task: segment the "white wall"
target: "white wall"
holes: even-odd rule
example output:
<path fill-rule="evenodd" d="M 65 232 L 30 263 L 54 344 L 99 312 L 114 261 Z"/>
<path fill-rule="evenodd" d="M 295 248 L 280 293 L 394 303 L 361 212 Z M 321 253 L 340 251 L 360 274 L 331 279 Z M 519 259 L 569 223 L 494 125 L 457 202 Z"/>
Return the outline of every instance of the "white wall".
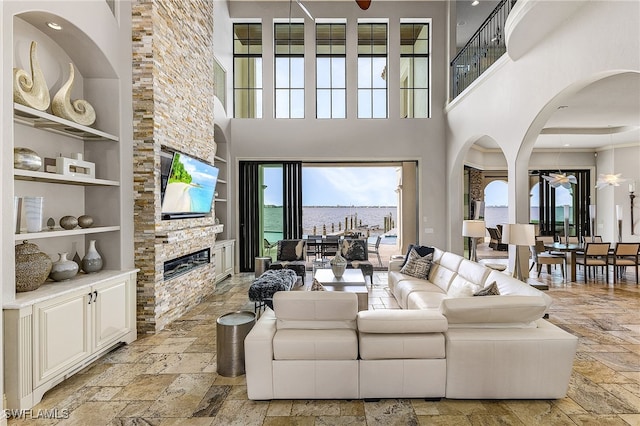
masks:
<path fill-rule="evenodd" d="M 446 99 L 446 51 L 447 41 L 446 2 L 373 2 L 369 10 L 361 11 L 354 2 L 307 2 L 306 6 L 316 18 L 347 18 L 348 86 L 347 104 L 348 118 L 343 120 L 315 120 L 315 61 L 314 30 L 306 27 L 305 97 L 306 119 L 273 119 L 273 65 L 272 24 L 274 18 L 288 18 L 289 2 L 253 2 L 231 1 L 229 8 L 232 19 L 262 18 L 263 34 L 264 118 L 256 120 L 248 119 L 233 119 L 231 125 L 231 148 L 234 166 L 242 159 L 278 160 L 355 161 L 417 160 L 419 164 L 419 222 L 421 226 L 419 237 L 420 242 L 443 246 L 445 242 L 445 221 L 446 211 L 442 195 L 445 182 L 445 150 L 443 105 Z M 389 120 L 357 120 L 356 115 L 357 68 L 355 63 L 357 38 L 357 18 L 389 17 Z M 432 18 L 432 56 L 431 79 L 432 119 L 400 119 L 399 69 L 399 24 L 401 18 Z M 294 1 L 292 10 L 294 18 L 303 18 L 303 13 Z M 434 233 L 426 233 L 424 229 L 431 229 Z"/>
<path fill-rule="evenodd" d="M 457 98 L 447 107 L 447 156 L 449 249 L 462 252 L 462 241 L 459 237 L 462 217 L 462 166 L 469 146 L 477 139 L 486 135 L 494 139 L 504 152 L 509 172 L 509 220 L 515 222 L 528 220 L 528 180 L 526 176 L 532 148 L 543 125 L 566 97 L 600 78 L 624 71 L 640 71 L 640 31 L 638 23 L 640 2 L 629 2 L 590 1 L 573 13 L 555 30 L 515 61 L 505 55 L 469 90 Z"/>
<path fill-rule="evenodd" d="M 621 173 L 623 178 L 628 180 L 619 186 L 608 186 L 596 191 L 597 207 L 597 232 L 603 237 L 603 241 L 608 241 L 613 243 L 618 241 L 618 230 L 616 214 L 616 205 L 622 206 L 623 217 L 622 242 L 640 242 L 640 196 L 634 200 L 634 233 L 631 235 L 631 207 L 629 193 L 629 184 L 635 180 L 636 190 L 635 195 L 639 196 L 640 184 L 640 140 L 637 146 L 608 148 L 597 152 L 597 165 L 598 173 L 608 174 L 613 173 Z"/>

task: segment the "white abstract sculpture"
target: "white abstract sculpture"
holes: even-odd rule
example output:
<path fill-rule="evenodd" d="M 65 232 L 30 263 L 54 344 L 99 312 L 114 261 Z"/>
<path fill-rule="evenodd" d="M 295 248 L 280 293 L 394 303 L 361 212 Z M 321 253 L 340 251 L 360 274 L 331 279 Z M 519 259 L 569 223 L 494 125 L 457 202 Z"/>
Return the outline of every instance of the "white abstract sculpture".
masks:
<path fill-rule="evenodd" d="M 51 105 L 53 114 L 60 117 L 73 121 L 79 124 L 88 126 L 94 123 L 96 119 L 95 111 L 91 104 L 85 100 L 79 100 L 71 101 L 71 92 L 74 79 L 74 67 L 71 62 L 69 65 L 70 71 L 69 79 L 59 90 L 54 97 Z"/>
<path fill-rule="evenodd" d="M 36 55 L 37 42 L 32 41 L 30 47 L 30 66 L 31 76 L 24 69 L 13 68 L 13 90 L 14 102 L 42 111 L 46 110 L 50 104 L 50 94 Z"/>

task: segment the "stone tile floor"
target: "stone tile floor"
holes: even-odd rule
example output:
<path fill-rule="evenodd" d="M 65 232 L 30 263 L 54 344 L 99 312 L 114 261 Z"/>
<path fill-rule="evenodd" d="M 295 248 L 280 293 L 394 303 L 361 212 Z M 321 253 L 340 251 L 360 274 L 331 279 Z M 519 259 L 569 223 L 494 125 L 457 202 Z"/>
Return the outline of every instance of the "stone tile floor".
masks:
<path fill-rule="evenodd" d="M 580 341 L 567 397 L 559 400 L 454 400 L 426 401 L 419 399 L 389 399 L 378 402 L 285 400 L 256 402 L 247 400 L 245 377 L 226 378 L 216 374 L 216 318 L 225 313 L 239 309 L 253 310 L 247 299 L 247 289 L 253 278 L 253 274 L 239 274 L 221 283 L 215 293 L 157 335 L 138 338 L 133 344 L 118 348 L 48 392 L 32 412 L 32 418 L 40 410 L 58 410 L 58 417 L 69 417 L 54 419 L 9 419 L 9 425 L 191 425 L 195 426 L 220 425 L 515 425 L 640 425 L 640 291 L 630 271 L 619 285 L 590 281 L 564 284 L 558 270 L 538 278 L 550 286 L 549 292 L 556 300 L 550 311 L 550 321 L 579 337 Z M 386 273 L 376 271 L 369 301 L 371 309 L 397 307 L 386 286 Z"/>

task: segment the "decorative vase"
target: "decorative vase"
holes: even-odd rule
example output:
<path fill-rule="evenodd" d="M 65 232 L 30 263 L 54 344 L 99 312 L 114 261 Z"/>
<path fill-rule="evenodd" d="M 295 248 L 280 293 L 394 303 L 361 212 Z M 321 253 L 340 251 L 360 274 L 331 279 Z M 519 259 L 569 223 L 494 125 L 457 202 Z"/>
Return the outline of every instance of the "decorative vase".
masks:
<path fill-rule="evenodd" d="M 39 65 L 36 54 L 37 43 L 32 41 L 30 47 L 30 74 L 23 69 L 13 68 L 13 94 L 14 102 L 42 111 L 44 111 L 50 106 L 50 94 L 42 71 Z"/>
<path fill-rule="evenodd" d="M 330 262 L 331 268 L 333 273 L 336 278 L 341 278 L 344 273 L 345 269 L 346 269 L 347 263 L 346 259 L 343 257 L 338 253 Z"/>
<path fill-rule="evenodd" d="M 25 170 L 36 171 L 42 166 L 42 158 L 34 151 L 30 149 L 23 147 L 14 147 L 14 168 L 19 169 Z"/>
<path fill-rule="evenodd" d="M 95 244 L 97 240 L 90 240 L 89 244 L 89 248 L 86 253 L 82 260 L 82 270 L 86 273 L 90 273 L 97 272 L 101 270 L 103 265 L 103 261 L 101 256 L 97 250 Z"/>
<path fill-rule="evenodd" d="M 95 122 L 96 118 L 95 110 L 89 102 L 81 99 L 73 101 L 71 99 L 72 86 L 74 81 L 74 67 L 72 63 L 69 64 L 70 71 L 69 78 L 66 83 L 62 86 L 53 98 L 51 105 L 52 112 L 56 116 L 70 120 L 82 125 L 89 126 Z"/>
<path fill-rule="evenodd" d="M 79 217 L 78 217 L 77 221 L 79 226 L 82 228 L 88 228 L 92 226 L 94 221 L 92 216 L 87 215 L 83 215 Z"/>
<path fill-rule="evenodd" d="M 56 281 L 60 281 L 67 280 L 73 277 L 77 274 L 79 269 L 77 264 L 72 260 L 67 259 L 67 254 L 67 252 L 59 253 L 59 258 L 57 262 L 53 262 L 49 277 Z"/>
<path fill-rule="evenodd" d="M 42 225 L 43 219 L 42 215 L 43 207 L 43 197 L 38 197 L 25 196 L 23 199 L 23 206 L 26 220 L 27 232 L 40 232 L 42 229 Z"/>
<path fill-rule="evenodd" d="M 15 268 L 16 292 L 25 292 L 35 290 L 47 279 L 52 267 L 52 262 L 48 255 L 40 251 L 38 246 L 25 240 L 23 243 L 15 246 Z"/>
<path fill-rule="evenodd" d="M 70 230 L 75 228 L 78 224 L 78 220 L 73 216 L 65 216 L 60 219 L 60 225 L 63 229 Z"/>

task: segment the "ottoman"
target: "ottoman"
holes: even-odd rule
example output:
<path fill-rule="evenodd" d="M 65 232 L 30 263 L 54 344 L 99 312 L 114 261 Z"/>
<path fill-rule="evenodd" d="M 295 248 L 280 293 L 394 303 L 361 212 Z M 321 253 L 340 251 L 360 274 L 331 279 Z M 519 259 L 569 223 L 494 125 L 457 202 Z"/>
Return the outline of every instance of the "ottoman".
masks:
<path fill-rule="evenodd" d="M 267 306 L 273 309 L 272 299 L 274 294 L 278 291 L 289 291 L 297 281 L 297 276 L 296 272 L 290 269 L 281 269 L 277 270 L 268 270 L 258 277 L 254 281 L 249 288 L 248 292 L 249 300 L 254 302 L 254 311 L 257 312 Z"/>

